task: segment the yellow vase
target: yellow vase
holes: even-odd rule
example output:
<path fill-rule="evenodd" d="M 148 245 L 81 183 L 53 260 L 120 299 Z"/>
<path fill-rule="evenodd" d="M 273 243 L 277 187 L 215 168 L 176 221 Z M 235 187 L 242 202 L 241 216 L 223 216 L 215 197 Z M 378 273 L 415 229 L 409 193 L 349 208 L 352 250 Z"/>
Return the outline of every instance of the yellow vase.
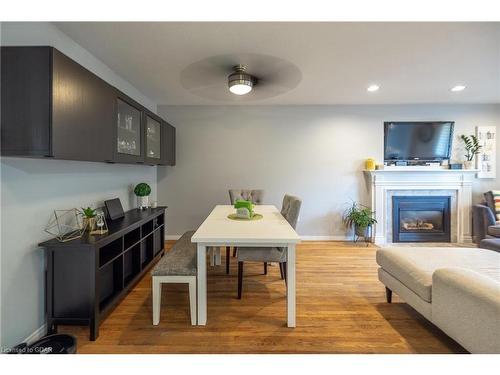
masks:
<path fill-rule="evenodd" d="M 368 170 L 375 170 L 375 160 L 371 158 L 367 158 L 365 162 L 365 169 Z"/>

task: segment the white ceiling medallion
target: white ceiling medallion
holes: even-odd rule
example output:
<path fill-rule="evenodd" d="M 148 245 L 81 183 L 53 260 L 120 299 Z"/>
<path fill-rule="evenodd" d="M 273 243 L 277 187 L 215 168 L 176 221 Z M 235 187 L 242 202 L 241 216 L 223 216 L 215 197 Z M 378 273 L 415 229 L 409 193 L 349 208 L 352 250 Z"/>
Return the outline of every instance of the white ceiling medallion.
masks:
<path fill-rule="evenodd" d="M 253 76 L 245 72 L 247 67 L 241 64 L 233 67 L 234 72 L 228 76 L 228 83 L 229 91 L 234 94 L 239 95 L 244 95 L 250 92 L 255 84 L 257 83 L 257 79 Z"/>

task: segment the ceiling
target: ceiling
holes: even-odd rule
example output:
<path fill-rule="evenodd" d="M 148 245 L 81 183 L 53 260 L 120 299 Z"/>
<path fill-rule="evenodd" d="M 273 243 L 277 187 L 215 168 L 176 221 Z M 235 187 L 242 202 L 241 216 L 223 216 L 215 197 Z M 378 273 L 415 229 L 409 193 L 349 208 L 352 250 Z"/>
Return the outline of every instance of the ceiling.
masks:
<path fill-rule="evenodd" d="M 56 26 L 140 90 L 159 105 L 209 105 L 232 104 L 294 105 L 313 104 L 391 104 L 414 103 L 500 103 L 500 23 L 293 23 L 149 22 L 143 23 L 121 22 L 56 22 Z M 240 97 L 226 93 L 225 73 L 221 75 L 221 85 L 213 88 L 214 96 L 210 96 L 211 89 L 199 95 L 184 84 L 188 80 L 196 82 L 196 74 L 203 74 L 192 69 L 201 62 L 227 55 L 245 65 L 244 59 L 250 55 L 262 55 L 281 60 L 297 68 L 300 80 L 276 95 L 258 95 L 259 84 L 250 95 Z M 380 91 L 369 93 L 366 89 L 371 83 L 380 85 Z M 451 92 L 450 88 L 460 84 L 468 86 L 463 92 Z"/>

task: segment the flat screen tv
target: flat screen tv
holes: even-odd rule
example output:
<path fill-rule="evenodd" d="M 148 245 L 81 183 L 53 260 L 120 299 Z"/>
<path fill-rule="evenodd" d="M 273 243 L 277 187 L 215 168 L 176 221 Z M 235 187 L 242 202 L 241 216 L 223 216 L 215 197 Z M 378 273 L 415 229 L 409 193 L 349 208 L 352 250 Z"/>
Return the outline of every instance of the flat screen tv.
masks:
<path fill-rule="evenodd" d="M 453 135 L 454 122 L 450 121 L 444 121 L 440 122 L 384 122 L 384 161 L 436 161 L 449 160 Z"/>

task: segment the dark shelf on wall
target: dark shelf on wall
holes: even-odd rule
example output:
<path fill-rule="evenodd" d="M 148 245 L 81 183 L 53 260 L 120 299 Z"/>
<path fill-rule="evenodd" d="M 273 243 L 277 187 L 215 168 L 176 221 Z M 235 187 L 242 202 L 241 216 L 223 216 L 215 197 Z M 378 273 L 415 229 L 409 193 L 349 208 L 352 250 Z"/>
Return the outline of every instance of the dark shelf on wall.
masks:
<path fill-rule="evenodd" d="M 163 119 L 132 99 L 53 47 L 45 46 L 10 46 L 1 48 L 1 156 L 46 158 L 114 163 L 123 163 L 153 165 L 175 165 L 175 128 Z"/>
<path fill-rule="evenodd" d="M 163 253 L 165 237 L 165 207 L 143 210 L 136 209 L 126 212 L 123 218 L 108 222 L 108 232 L 104 235 L 91 235 L 87 232 L 80 238 L 64 243 L 54 239 L 39 244 L 47 253 L 46 294 L 47 324 L 49 333 L 56 333 L 58 324 L 82 324 L 90 326 L 90 340 L 94 340 L 98 337 L 99 327 L 102 321 L 151 267 Z"/>

